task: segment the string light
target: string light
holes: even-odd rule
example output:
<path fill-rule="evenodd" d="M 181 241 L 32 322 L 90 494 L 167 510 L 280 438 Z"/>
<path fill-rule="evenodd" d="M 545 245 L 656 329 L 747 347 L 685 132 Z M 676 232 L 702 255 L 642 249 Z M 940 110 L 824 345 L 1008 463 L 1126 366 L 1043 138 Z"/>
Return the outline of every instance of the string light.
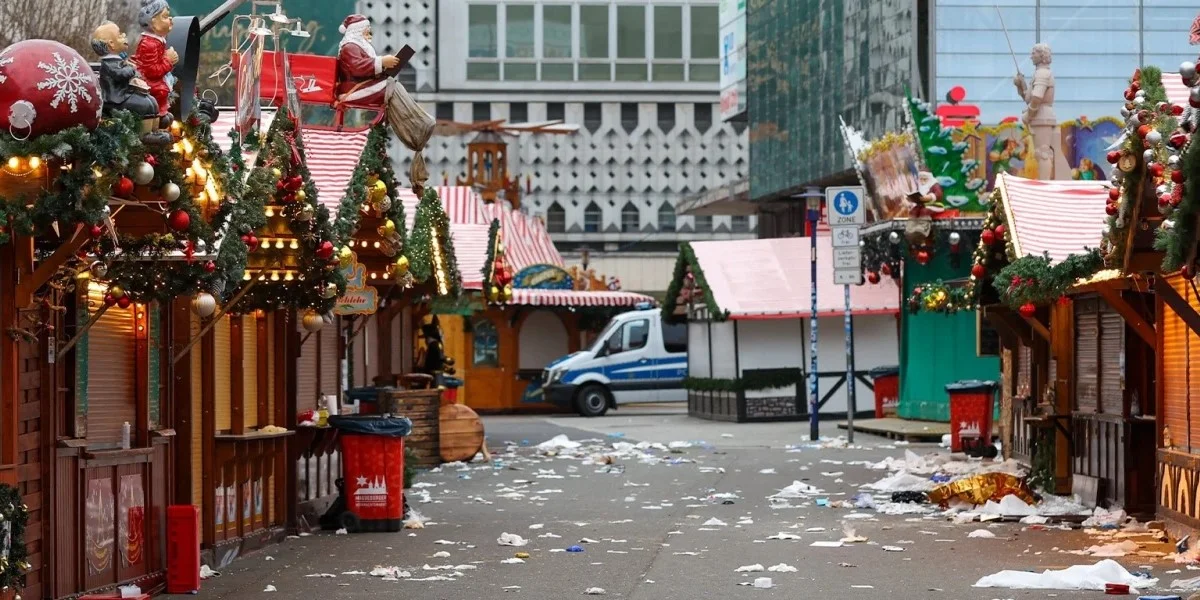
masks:
<path fill-rule="evenodd" d="M 443 296 L 448 295 L 449 291 L 440 241 L 437 231 L 430 225 L 430 236 L 433 248 L 432 247 L 435 271 L 434 275 L 437 283 L 439 294 Z"/>
<path fill-rule="evenodd" d="M 295 250 L 299 248 L 298 240 L 294 239 L 292 239 L 289 246 L 290 249 Z"/>

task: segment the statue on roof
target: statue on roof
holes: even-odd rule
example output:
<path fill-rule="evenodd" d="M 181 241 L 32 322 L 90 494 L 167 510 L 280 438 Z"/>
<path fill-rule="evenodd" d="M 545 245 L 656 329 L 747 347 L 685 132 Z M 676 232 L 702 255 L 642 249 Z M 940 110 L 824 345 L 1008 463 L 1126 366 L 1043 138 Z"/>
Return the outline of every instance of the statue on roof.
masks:
<path fill-rule="evenodd" d="M 1049 45 L 1039 42 L 1032 48 L 1031 57 L 1035 70 L 1031 84 L 1027 84 L 1023 74 L 1018 72 L 1014 78 L 1014 85 L 1027 106 L 1022 116 L 1022 121 L 1031 134 L 1034 142 L 1034 158 L 1037 162 L 1038 180 L 1071 179 L 1071 170 L 1061 150 L 1061 142 L 1057 119 L 1053 109 L 1055 94 L 1055 80 L 1051 70 L 1052 54 Z"/>
<path fill-rule="evenodd" d="M 179 61 L 178 53 L 168 45 L 166 38 L 174 26 L 170 8 L 166 0 L 141 0 L 138 16 L 138 22 L 143 28 L 143 32 L 137 44 L 136 52 L 132 59 L 142 80 L 147 84 L 149 93 L 157 103 L 158 113 L 165 123 L 169 122 L 167 115 L 170 109 L 174 77 L 171 72 Z"/>

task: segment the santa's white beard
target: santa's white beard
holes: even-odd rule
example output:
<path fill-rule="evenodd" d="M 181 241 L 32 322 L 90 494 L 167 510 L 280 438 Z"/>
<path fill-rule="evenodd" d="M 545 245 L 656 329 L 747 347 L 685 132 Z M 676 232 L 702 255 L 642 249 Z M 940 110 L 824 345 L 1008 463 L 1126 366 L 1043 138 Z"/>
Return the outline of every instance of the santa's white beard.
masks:
<path fill-rule="evenodd" d="M 349 44 L 358 46 L 368 53 L 372 57 L 376 57 L 376 52 L 371 42 L 364 37 L 362 31 L 349 31 L 344 36 L 339 45 L 339 48 Z"/>

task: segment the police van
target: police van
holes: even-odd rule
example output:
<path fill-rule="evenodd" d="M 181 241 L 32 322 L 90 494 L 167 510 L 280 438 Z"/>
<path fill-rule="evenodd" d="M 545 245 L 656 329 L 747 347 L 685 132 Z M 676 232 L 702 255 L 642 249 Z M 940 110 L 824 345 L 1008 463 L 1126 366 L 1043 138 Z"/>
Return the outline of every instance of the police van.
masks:
<path fill-rule="evenodd" d="M 686 401 L 687 395 L 682 383 L 687 374 L 687 327 L 685 323 L 669 323 L 662 320 L 661 310 L 647 306 L 614 316 L 590 348 L 560 358 L 549 364 L 543 373 L 543 396 L 550 402 L 576 409 L 581 415 L 589 417 L 601 416 L 619 404 Z"/>

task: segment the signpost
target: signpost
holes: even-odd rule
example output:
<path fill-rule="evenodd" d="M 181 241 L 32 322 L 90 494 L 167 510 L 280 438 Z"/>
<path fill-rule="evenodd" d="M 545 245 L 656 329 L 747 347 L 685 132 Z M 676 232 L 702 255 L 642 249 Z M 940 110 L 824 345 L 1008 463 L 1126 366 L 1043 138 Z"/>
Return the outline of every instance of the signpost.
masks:
<path fill-rule="evenodd" d="M 861 186 L 831 187 L 825 190 L 832 236 L 834 259 L 833 284 L 844 286 L 844 325 L 846 340 L 846 366 L 848 441 L 853 444 L 854 436 L 853 420 L 856 409 L 856 387 L 854 356 L 853 322 L 850 285 L 862 285 L 861 252 L 859 244 L 859 227 L 865 223 L 864 192 Z"/>

